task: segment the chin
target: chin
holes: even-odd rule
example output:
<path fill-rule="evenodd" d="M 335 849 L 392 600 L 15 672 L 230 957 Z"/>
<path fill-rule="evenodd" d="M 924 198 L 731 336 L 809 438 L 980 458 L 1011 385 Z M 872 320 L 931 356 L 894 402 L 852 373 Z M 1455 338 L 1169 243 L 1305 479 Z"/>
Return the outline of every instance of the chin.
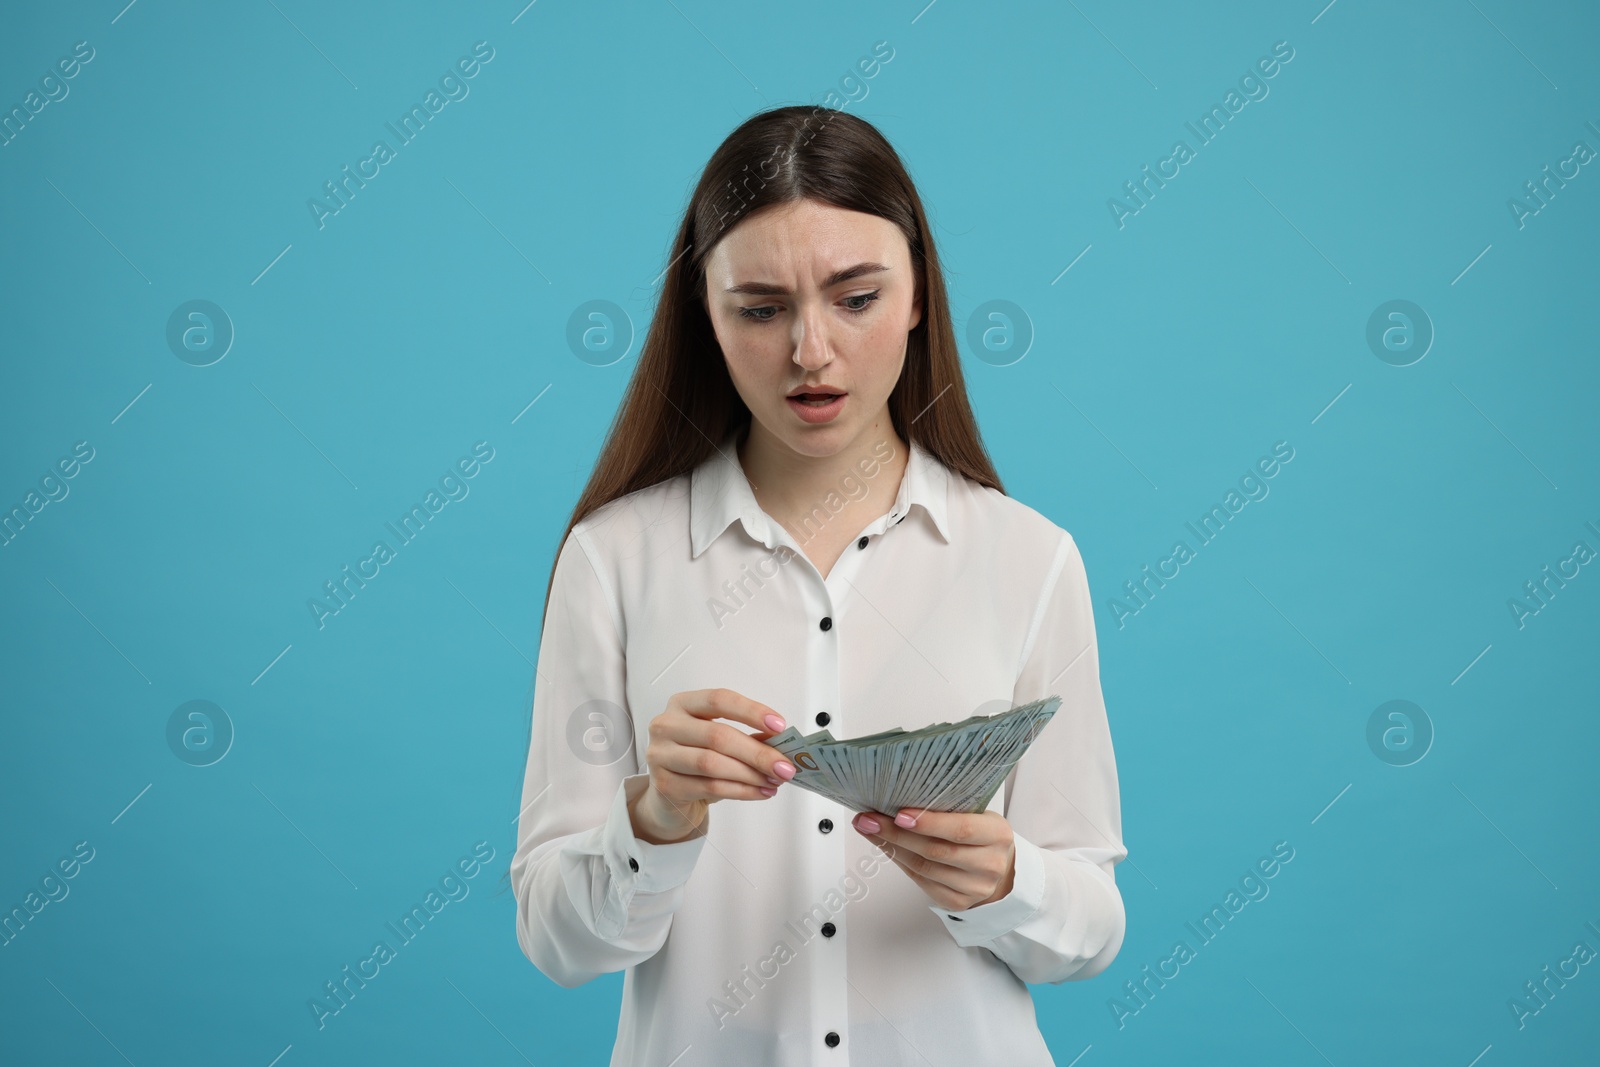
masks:
<path fill-rule="evenodd" d="M 772 434 L 795 453 L 816 458 L 822 458 L 836 454 L 857 434 L 858 428 L 852 422 L 847 424 L 838 421 L 812 426 L 792 426 L 793 415 L 786 411 L 780 413 L 792 423 L 785 426 L 782 432 Z"/>

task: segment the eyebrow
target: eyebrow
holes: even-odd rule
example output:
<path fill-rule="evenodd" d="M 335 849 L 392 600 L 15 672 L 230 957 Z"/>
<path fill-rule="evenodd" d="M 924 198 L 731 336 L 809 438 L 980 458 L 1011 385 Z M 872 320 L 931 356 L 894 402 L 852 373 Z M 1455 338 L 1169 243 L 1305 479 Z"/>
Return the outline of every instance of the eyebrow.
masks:
<path fill-rule="evenodd" d="M 824 280 L 822 288 L 830 288 L 840 283 L 865 275 L 886 272 L 890 270 L 889 266 L 873 262 L 865 262 L 833 272 Z M 783 286 L 760 282 L 746 282 L 725 289 L 726 293 L 768 296 L 776 295 L 780 296 L 791 295 Z"/>

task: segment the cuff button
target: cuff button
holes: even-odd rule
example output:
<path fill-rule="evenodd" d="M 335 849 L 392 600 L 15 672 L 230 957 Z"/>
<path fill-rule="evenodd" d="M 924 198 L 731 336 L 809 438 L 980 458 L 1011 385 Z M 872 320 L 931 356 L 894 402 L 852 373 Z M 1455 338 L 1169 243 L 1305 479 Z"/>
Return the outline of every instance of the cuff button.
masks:
<path fill-rule="evenodd" d="M 628 861 L 630 869 L 636 873 L 639 869 L 638 863 L 636 859 L 630 856 Z"/>

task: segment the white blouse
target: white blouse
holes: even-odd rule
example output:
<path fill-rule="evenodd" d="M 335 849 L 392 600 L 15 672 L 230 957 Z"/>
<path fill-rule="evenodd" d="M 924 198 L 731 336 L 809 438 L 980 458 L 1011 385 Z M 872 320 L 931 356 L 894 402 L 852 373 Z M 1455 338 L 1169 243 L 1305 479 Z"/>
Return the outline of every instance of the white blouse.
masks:
<path fill-rule="evenodd" d="M 1112 870 L 1124 857 L 1116 765 L 1099 681 L 1097 647 L 1085 569 L 1072 536 L 1024 504 L 954 473 L 914 443 L 893 508 L 863 528 L 824 580 L 788 532 L 760 509 L 737 459 L 735 433 L 698 469 L 615 500 L 578 523 L 559 552 L 538 661 L 518 843 L 511 867 L 520 947 L 541 972 L 565 988 L 626 970 L 612 1065 L 1051 1065 L 1026 984 L 1092 978 L 1109 966 L 1124 940 L 1125 910 Z M 647 783 L 648 723 L 677 691 L 726 687 L 772 707 L 798 728 L 844 738 L 991 713 L 1056 693 L 1064 702 L 990 802 L 1015 831 L 1015 886 L 1005 898 L 959 912 L 942 909 L 851 825 L 852 811 L 789 784 L 765 801 L 718 800 L 694 837 L 665 845 L 635 838 L 626 805 Z M 866 461 L 812 512 L 807 538 L 884 469 Z"/>

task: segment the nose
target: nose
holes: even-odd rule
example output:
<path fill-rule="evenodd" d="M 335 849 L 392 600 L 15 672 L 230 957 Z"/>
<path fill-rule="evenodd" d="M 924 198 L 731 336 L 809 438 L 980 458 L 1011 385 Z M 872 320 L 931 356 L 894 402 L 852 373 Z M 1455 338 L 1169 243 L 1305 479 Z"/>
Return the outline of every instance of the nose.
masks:
<path fill-rule="evenodd" d="M 805 370 L 810 371 L 822 368 L 832 361 L 831 347 L 827 333 L 825 313 L 814 309 L 802 311 L 796 318 L 796 335 L 794 339 L 794 362 Z"/>

